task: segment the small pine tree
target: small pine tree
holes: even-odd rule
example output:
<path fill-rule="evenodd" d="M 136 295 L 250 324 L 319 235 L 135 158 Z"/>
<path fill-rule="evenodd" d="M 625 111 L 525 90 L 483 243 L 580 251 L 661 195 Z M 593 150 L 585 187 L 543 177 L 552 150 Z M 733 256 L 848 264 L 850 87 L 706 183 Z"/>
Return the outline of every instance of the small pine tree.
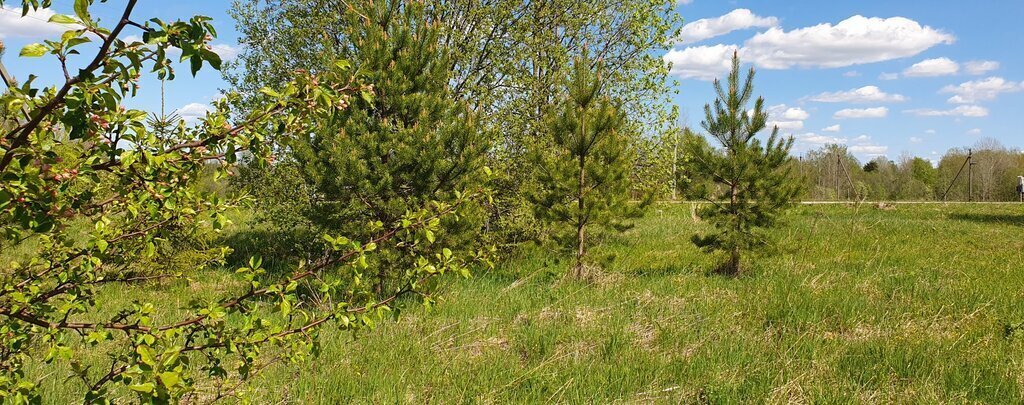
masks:
<path fill-rule="evenodd" d="M 595 69 L 591 60 L 585 52 L 575 63 L 560 98 L 546 114 L 545 126 L 548 137 L 543 146 L 536 149 L 529 155 L 540 187 L 527 195 L 538 219 L 555 227 L 555 236 L 563 245 L 572 247 L 575 252 L 574 277 L 583 278 L 589 233 L 594 226 L 623 232 L 631 226 L 624 221 L 640 214 L 642 205 L 630 204 L 629 199 L 631 166 L 634 161 L 624 129 L 624 117 L 617 105 L 605 92 L 602 82 L 600 62 Z"/>
<path fill-rule="evenodd" d="M 450 92 L 450 52 L 439 37 L 439 26 L 426 18 L 428 4 L 413 0 L 388 0 L 356 4 L 343 16 L 352 20 L 343 27 L 350 42 L 346 56 L 365 81 L 373 84 L 374 92 L 352 101 L 350 108 L 340 111 L 330 121 L 317 123 L 309 134 L 290 143 L 291 156 L 313 194 L 310 199 L 312 206 L 301 209 L 311 222 L 323 229 L 350 237 L 367 237 L 363 223 L 393 223 L 408 213 L 427 207 L 434 201 L 453 201 L 461 191 L 481 186 L 485 177 L 482 171 L 491 136 L 478 125 L 473 112 Z M 457 219 L 450 219 L 436 237 L 448 246 L 470 247 L 479 235 L 479 207 L 464 207 Z M 384 289 L 390 280 L 415 264 L 407 260 L 414 255 L 380 254 L 380 272 L 374 282 Z M 430 243 L 417 248 L 429 249 Z"/>
<path fill-rule="evenodd" d="M 727 251 L 730 257 L 719 270 L 724 274 L 737 275 L 742 272 L 741 253 L 762 245 L 768 240 L 763 230 L 775 225 L 780 216 L 801 191 L 798 180 L 791 172 L 789 152 L 793 143 L 792 138 L 780 139 L 776 126 L 764 145 L 755 135 L 765 129 L 768 119 L 763 97 L 755 100 L 753 112 L 745 109 L 752 96 L 754 69 L 750 70 L 745 82 L 740 83 L 740 64 L 738 55 L 734 55 L 726 89 L 717 79 L 714 83 L 717 97 L 713 105 L 705 105 L 706 118 L 702 123 L 703 128 L 721 145 L 720 149 L 711 147 L 708 143 L 690 138 L 685 147 L 687 155 L 687 176 L 692 180 L 684 184 L 687 193 L 710 202 L 701 212 L 701 217 L 708 220 L 717 230 L 706 236 L 694 235 L 693 242 L 707 251 Z"/>

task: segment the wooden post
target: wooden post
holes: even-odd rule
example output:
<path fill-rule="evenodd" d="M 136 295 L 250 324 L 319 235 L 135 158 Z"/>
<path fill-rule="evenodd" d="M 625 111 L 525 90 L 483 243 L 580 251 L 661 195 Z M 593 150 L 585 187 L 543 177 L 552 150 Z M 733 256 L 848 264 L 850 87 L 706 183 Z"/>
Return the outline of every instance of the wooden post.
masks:
<path fill-rule="evenodd" d="M 956 174 L 952 181 L 951 181 L 943 195 L 943 202 L 947 201 L 947 197 L 949 192 L 955 184 L 958 179 L 962 173 L 962 172 L 968 165 L 972 161 L 970 156 L 966 159 L 965 159 L 963 164 Z"/>
<path fill-rule="evenodd" d="M 840 201 L 840 171 L 842 163 L 841 157 L 837 152 L 837 164 L 835 174 L 835 191 L 836 201 Z"/>
<path fill-rule="evenodd" d="M 973 202 L 973 167 L 975 163 L 973 161 L 973 151 L 969 149 L 968 164 L 968 202 Z"/>

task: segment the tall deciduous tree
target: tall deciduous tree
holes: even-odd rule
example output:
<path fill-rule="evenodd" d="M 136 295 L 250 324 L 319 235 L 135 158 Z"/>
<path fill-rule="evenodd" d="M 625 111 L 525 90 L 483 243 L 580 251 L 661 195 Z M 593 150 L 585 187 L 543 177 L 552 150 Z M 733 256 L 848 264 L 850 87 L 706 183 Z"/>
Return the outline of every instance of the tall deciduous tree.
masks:
<path fill-rule="evenodd" d="M 690 182 L 686 183 L 688 191 L 710 202 L 701 212 L 701 216 L 713 224 L 716 231 L 707 235 L 693 237 L 694 243 L 707 250 L 727 251 L 729 258 L 720 269 L 725 274 L 736 275 L 742 272 L 742 252 L 766 243 L 765 229 L 775 225 L 779 217 L 798 195 L 800 188 L 797 180 L 791 173 L 789 152 L 793 142 L 792 138 L 782 139 L 778 136 L 778 128 L 774 128 L 764 144 L 755 136 L 765 128 L 768 118 L 763 98 L 756 99 L 752 112 L 746 108 L 753 95 L 754 68 L 750 70 L 745 80 L 741 81 L 740 60 L 734 53 L 731 72 L 724 87 L 717 79 L 714 84 L 718 99 L 705 107 L 706 118 L 701 125 L 722 148 L 713 148 L 703 142 L 688 142 L 687 148 Z"/>
<path fill-rule="evenodd" d="M 640 207 L 629 203 L 630 177 L 632 154 L 625 131 L 623 114 L 618 105 L 608 94 L 603 82 L 601 64 L 594 68 L 588 56 L 584 53 L 575 63 L 571 74 L 563 88 L 564 93 L 553 108 L 547 112 L 545 131 L 550 136 L 543 149 L 533 150 L 531 162 L 535 167 L 539 186 L 529 197 L 537 217 L 566 231 L 558 236 L 564 244 L 572 247 L 575 252 L 574 276 L 583 278 L 589 233 L 595 227 L 609 228 L 622 231 L 630 226 L 623 221 L 640 213 Z"/>

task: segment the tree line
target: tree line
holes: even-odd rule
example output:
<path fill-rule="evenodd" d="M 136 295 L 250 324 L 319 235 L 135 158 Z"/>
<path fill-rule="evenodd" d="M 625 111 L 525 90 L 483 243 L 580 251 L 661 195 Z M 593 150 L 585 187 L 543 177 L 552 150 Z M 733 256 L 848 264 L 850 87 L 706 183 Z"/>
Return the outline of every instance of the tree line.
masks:
<path fill-rule="evenodd" d="M 845 145 L 827 145 L 802 155 L 796 163 L 798 173 L 804 180 L 806 194 L 803 198 L 812 200 L 931 201 L 1019 201 L 1020 196 L 1017 190 L 1018 176 L 1024 175 L 1024 155 L 1020 150 L 1008 148 L 995 139 L 981 139 L 972 146 L 950 149 L 935 162 L 905 153 L 895 160 L 881 155 L 863 163 L 854 157 Z"/>

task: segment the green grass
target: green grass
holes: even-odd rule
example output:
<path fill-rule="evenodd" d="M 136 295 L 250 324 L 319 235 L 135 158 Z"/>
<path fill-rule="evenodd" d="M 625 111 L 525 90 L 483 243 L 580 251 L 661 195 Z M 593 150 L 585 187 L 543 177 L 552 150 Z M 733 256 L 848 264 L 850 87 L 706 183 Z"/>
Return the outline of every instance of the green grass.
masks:
<path fill-rule="evenodd" d="M 563 279 L 568 263 L 541 249 L 529 249 L 503 262 L 497 269 L 448 284 L 433 312 L 413 305 L 401 317 L 355 339 L 349 334 L 325 330 L 321 356 L 305 363 L 273 365 L 249 387 L 258 402 L 329 403 L 364 402 L 698 402 L 792 401 L 811 402 L 1024 402 L 1024 332 L 1007 334 L 1007 327 L 1024 321 L 1024 208 L 1019 205 L 901 205 L 890 211 L 872 207 L 816 206 L 799 207 L 780 231 L 775 249 L 748 258 L 747 274 L 734 279 L 709 274 L 717 260 L 696 250 L 688 238 L 705 226 L 692 220 L 688 205 L 660 205 L 633 230 L 604 241 L 594 255 L 617 257 L 587 284 Z M 182 296 L 230 285 L 227 271 L 208 271 L 195 276 L 199 283 L 133 287 L 130 291 L 105 291 L 102 298 L 121 304 L 133 299 L 175 302 Z M 47 401 L 58 403 L 75 397 L 61 377 L 46 381 Z"/>

